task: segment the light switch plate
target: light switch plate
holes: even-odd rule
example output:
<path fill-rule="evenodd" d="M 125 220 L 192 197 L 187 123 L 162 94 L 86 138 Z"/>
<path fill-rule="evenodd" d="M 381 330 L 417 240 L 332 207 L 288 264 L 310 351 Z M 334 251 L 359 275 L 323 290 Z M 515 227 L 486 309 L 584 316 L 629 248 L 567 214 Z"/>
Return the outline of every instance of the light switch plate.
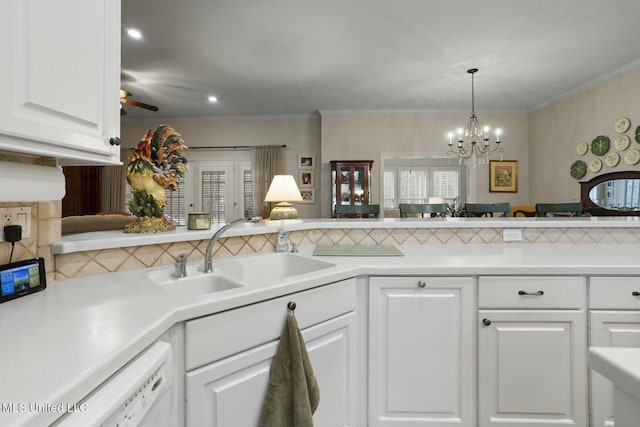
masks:
<path fill-rule="evenodd" d="M 503 229 L 503 239 L 505 242 L 522 241 L 522 230 L 520 229 Z"/>

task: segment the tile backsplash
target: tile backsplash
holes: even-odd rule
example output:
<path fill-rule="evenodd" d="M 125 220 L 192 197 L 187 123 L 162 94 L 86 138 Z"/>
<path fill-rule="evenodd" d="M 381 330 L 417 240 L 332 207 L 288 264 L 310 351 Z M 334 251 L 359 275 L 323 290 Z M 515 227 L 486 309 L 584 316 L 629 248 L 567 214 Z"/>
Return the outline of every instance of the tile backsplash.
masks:
<path fill-rule="evenodd" d="M 504 243 L 502 237 L 502 228 L 406 228 L 348 228 L 312 229 L 289 232 L 289 241 L 301 247 L 316 244 L 401 244 L 420 245 L 443 244 L 489 244 Z M 55 280 L 62 280 L 67 278 L 88 276 L 118 271 L 122 271 L 173 264 L 178 255 L 186 253 L 189 261 L 203 260 L 208 240 L 193 240 L 180 242 L 89 251 L 55 255 Z M 590 244 L 611 243 L 640 243 L 640 228 L 631 227 L 627 228 L 548 228 L 522 228 L 522 243 L 544 244 L 565 243 L 586 243 Z M 228 256 L 275 251 L 275 233 L 224 238 L 218 241 L 214 248 L 214 257 Z"/>
<path fill-rule="evenodd" d="M 54 273 L 55 267 L 54 262 L 54 258 L 50 250 L 50 244 L 55 241 L 60 239 L 61 201 L 53 201 L 51 202 L 25 203 L 0 203 L 0 207 L 18 207 L 27 206 L 31 207 L 31 236 L 16 243 L 13 251 L 12 260 L 15 261 L 38 257 L 43 257 L 45 261 L 45 268 L 47 272 L 47 280 L 50 282 L 54 280 Z M 12 248 L 10 243 L 4 242 L 0 242 L 0 264 L 8 263 Z"/>

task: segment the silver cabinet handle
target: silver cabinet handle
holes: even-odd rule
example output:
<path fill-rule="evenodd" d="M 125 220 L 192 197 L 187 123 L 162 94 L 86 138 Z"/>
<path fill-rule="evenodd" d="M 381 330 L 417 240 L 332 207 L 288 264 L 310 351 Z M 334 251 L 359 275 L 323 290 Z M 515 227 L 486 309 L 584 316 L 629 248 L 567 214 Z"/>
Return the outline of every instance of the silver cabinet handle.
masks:
<path fill-rule="evenodd" d="M 426 287 L 426 282 L 422 280 L 421 279 L 418 283 L 418 285 L 421 289 L 422 288 Z"/>
<path fill-rule="evenodd" d="M 532 293 L 521 290 L 518 293 L 518 295 L 525 296 L 541 296 L 545 293 L 541 290 Z"/>

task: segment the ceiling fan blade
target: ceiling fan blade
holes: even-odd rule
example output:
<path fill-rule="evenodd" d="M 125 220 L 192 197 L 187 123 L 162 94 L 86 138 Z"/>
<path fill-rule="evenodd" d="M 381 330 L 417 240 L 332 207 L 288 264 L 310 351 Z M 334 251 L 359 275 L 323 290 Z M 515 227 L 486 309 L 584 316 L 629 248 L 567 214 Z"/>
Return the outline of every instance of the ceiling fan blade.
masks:
<path fill-rule="evenodd" d="M 148 104 L 133 100 L 125 98 L 121 98 L 121 102 L 127 104 L 138 107 L 146 109 L 153 111 L 158 111 L 158 107 Z"/>

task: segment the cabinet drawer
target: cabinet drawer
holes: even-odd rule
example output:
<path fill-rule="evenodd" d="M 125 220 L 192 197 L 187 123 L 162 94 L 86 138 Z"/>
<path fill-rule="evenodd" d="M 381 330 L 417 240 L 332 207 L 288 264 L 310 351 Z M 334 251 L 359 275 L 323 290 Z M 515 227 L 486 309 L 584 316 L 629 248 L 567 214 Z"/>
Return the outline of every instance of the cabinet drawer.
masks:
<path fill-rule="evenodd" d="M 589 287 L 589 307 L 593 309 L 615 309 L 640 310 L 640 278 L 636 277 L 591 277 Z"/>
<path fill-rule="evenodd" d="M 479 278 L 479 308 L 505 308 L 528 309 L 561 309 L 582 308 L 586 306 L 586 280 L 582 277 L 514 276 L 485 276 Z"/>
<path fill-rule="evenodd" d="M 299 328 L 302 329 L 355 310 L 357 304 L 355 279 L 349 279 L 341 282 L 286 296 L 194 320 L 186 322 L 186 369 L 189 370 L 279 338 L 286 319 L 288 302 L 292 301 L 296 303 L 295 313 Z"/>

